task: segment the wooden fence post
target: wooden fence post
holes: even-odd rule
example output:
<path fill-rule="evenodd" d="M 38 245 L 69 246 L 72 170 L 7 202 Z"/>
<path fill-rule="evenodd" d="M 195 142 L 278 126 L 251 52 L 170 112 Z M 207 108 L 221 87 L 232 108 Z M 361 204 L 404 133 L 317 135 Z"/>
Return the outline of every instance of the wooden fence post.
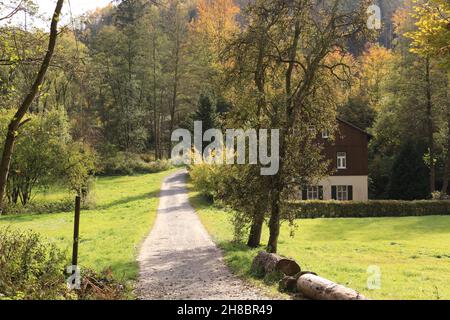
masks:
<path fill-rule="evenodd" d="M 81 198 L 80 196 L 76 196 L 75 203 L 75 211 L 74 228 L 73 243 L 72 266 L 77 266 L 78 264 L 78 253 L 79 233 L 80 212 L 81 208 Z"/>

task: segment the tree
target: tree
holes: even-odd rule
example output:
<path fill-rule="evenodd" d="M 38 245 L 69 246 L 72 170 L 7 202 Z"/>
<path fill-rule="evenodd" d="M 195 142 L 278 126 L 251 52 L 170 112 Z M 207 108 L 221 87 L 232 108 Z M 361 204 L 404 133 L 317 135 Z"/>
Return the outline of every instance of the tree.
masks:
<path fill-rule="evenodd" d="M 415 3 L 413 17 L 417 19 L 416 25 L 418 29 L 405 34 L 413 40 L 411 44 L 411 51 L 422 56 L 429 56 L 440 57 L 444 60 L 443 64 L 450 73 L 450 3 L 445 0 L 428 0 L 422 1 L 414 0 Z"/>
<path fill-rule="evenodd" d="M 26 205 L 31 198 L 36 187 L 40 186 L 44 187 L 57 180 L 62 174 L 62 163 L 64 162 L 65 146 L 70 140 L 66 118 L 61 116 L 61 112 L 51 112 L 40 116 L 32 115 L 28 116 L 29 122 L 21 129 L 21 134 L 16 141 L 14 155 L 10 167 L 10 172 L 8 178 L 7 196 L 10 202 L 17 203 L 20 198 L 21 205 Z M 13 114 L 11 111 L 1 113 L 1 122 L 5 124 L 1 129 L 1 135 L 5 137 L 7 119 L 11 118 Z M 4 143 L 2 138 L 0 143 Z"/>
<path fill-rule="evenodd" d="M 229 113 L 236 120 L 236 124 L 245 122 L 246 126 L 280 128 L 279 151 L 279 173 L 271 177 L 258 179 L 257 183 L 270 186 L 270 192 L 264 195 L 269 198 L 270 208 L 268 251 L 276 253 L 281 219 L 290 216 L 287 203 L 293 196 L 300 185 L 305 185 L 325 174 L 327 166 L 322 160 L 321 149 L 314 141 L 315 136 L 307 129 L 313 126 L 319 130 L 327 128 L 333 131 L 335 123 L 336 104 L 331 93 L 337 87 L 335 83 L 348 78 L 349 68 L 345 62 L 346 50 L 351 38 L 362 34 L 366 22 L 365 15 L 365 3 L 356 9 L 345 10 L 339 1 L 306 1 L 253 1 L 244 13 L 244 19 L 248 24 L 238 38 L 234 40 L 231 58 L 227 61 L 230 65 L 229 76 L 235 78 L 234 87 L 229 95 L 234 108 Z M 248 99 L 242 97 L 248 93 Z"/>
<path fill-rule="evenodd" d="M 390 198 L 394 199 L 411 200 L 427 198 L 428 192 L 425 181 L 427 180 L 428 170 L 423 161 L 422 156 L 422 152 L 416 148 L 414 143 L 406 142 L 403 146 L 400 152 L 396 157 L 393 164 L 391 174 L 391 180 L 388 187 L 388 191 Z"/>
<path fill-rule="evenodd" d="M 56 41 L 58 34 L 58 24 L 64 0 L 58 0 L 52 19 L 50 33 L 48 48 L 45 56 L 35 80 L 28 93 L 9 124 L 4 146 L 0 166 L 0 210 L 2 210 L 4 197 L 11 160 L 15 141 L 18 134 L 18 130 L 27 122 L 22 121 L 29 108 L 36 96 L 39 90 L 51 61 L 56 43 Z"/>
<path fill-rule="evenodd" d="M 417 28 L 416 30 L 406 33 L 406 36 L 412 39 L 411 47 L 411 51 L 425 58 L 429 70 L 430 59 L 435 58 L 447 72 L 448 77 L 447 82 L 448 89 L 446 94 L 447 102 L 447 110 L 446 114 L 447 122 L 447 143 L 444 149 L 446 154 L 445 167 L 443 173 L 443 183 L 441 192 L 446 194 L 449 182 L 450 162 L 450 106 L 448 93 L 450 90 L 450 2 L 443 0 L 430 0 L 426 1 L 415 1 L 414 12 L 412 16 L 417 20 L 415 24 Z M 435 191 L 433 183 L 434 177 L 434 167 L 432 167 L 431 178 L 430 176 L 431 192 Z M 434 160 L 431 153 L 430 157 L 432 166 L 434 166 Z M 428 78 L 430 76 L 428 71 Z M 432 93 L 426 92 L 430 95 Z"/>
<path fill-rule="evenodd" d="M 193 120 L 196 121 L 201 121 L 203 126 L 203 130 L 205 131 L 212 128 L 215 128 L 216 124 L 216 113 L 215 108 L 212 104 L 210 98 L 207 96 L 202 94 L 199 99 L 198 106 L 198 108 L 194 114 Z"/>
<path fill-rule="evenodd" d="M 197 51 L 193 28 L 190 23 L 194 6 L 190 1 L 173 0 L 162 3 L 139 0 L 125 0 L 116 7 L 109 7 L 89 17 L 86 29 L 80 32 L 92 58 L 90 72 L 94 88 L 89 100 L 99 118 L 103 144 L 109 144 L 117 150 L 132 153 L 154 151 L 156 158 L 161 158 L 170 152 L 170 141 L 171 131 L 179 125 L 184 116 L 188 115 L 195 109 L 199 94 L 208 90 L 202 90 L 208 86 L 209 68 L 204 65 L 206 54 Z"/>
<path fill-rule="evenodd" d="M 396 47 L 391 51 L 390 58 L 385 60 L 384 68 L 388 71 L 381 86 L 381 99 L 379 100 L 374 124 L 371 130 L 374 136 L 369 146 L 370 150 L 370 171 L 372 196 L 385 198 L 390 196 L 386 192 L 385 182 L 390 180 L 390 175 L 393 161 L 402 148 L 405 142 L 415 143 L 415 147 L 425 151 L 423 159 L 429 167 L 428 190 L 433 190 L 438 185 L 435 172 L 442 170 L 441 162 L 443 157 L 444 145 L 443 133 L 447 132 L 446 123 L 443 119 L 447 119 L 447 76 L 436 59 L 431 57 L 420 56 L 410 51 L 411 39 L 407 36 L 415 27 L 416 20 L 411 14 L 413 5 L 407 5 L 399 9 L 394 16 L 395 31 L 399 35 L 396 40 Z M 426 146 L 426 148 L 419 148 L 419 146 Z"/>
<path fill-rule="evenodd" d="M 29 115 L 27 125 L 22 128 L 21 133 L 15 144 L 14 156 L 11 162 L 6 194 L 9 201 L 15 204 L 20 200 L 22 205 L 26 205 L 32 198 L 37 187 L 46 187 L 53 183 L 62 183 L 70 187 L 70 189 L 82 195 L 88 180 L 95 171 L 95 156 L 86 143 L 73 141 L 69 131 L 70 127 L 66 112 L 60 109 Z M 1 137 L 5 136 L 7 119 L 11 118 L 13 110 L 0 112 L 1 125 L 0 129 Z M 3 138 L 0 142 L 3 143 Z"/>
<path fill-rule="evenodd" d="M 35 7 L 35 5 L 33 1 L 29 0 L 8 0 L 6 5 L 4 1 L 0 1 L 0 22 L 3 21 L 11 19 L 13 17 L 20 12 L 29 12 L 34 13 Z"/>

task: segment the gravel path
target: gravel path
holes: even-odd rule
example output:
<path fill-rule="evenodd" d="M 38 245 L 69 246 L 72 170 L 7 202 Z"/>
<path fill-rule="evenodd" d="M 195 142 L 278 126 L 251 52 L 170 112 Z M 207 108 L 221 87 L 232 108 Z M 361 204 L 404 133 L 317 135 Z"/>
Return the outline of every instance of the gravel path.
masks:
<path fill-rule="evenodd" d="M 258 290 L 245 283 L 232 274 L 223 262 L 222 253 L 213 242 L 204 228 L 189 202 L 185 182 L 187 173 L 183 170 L 167 177 L 163 183 L 160 196 L 160 201 L 157 218 L 153 229 L 143 244 L 138 260 L 140 265 L 140 274 L 136 292 L 140 299 L 179 299 L 183 300 L 198 299 L 268 299 Z"/>

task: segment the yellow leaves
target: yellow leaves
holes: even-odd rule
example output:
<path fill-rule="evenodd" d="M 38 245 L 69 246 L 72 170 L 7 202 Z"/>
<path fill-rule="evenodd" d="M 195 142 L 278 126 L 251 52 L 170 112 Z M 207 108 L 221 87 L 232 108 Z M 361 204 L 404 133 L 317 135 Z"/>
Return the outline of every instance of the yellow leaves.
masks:
<path fill-rule="evenodd" d="M 417 1 L 414 7 L 414 12 L 410 15 L 417 20 L 415 24 L 417 28 L 417 30 L 403 34 L 408 38 L 412 39 L 411 48 L 411 52 L 424 56 L 428 56 L 432 55 L 437 56 L 443 56 L 447 61 L 448 68 L 450 68 L 450 52 L 444 49 L 449 46 L 450 40 L 450 28 L 447 27 L 450 23 L 450 6 L 449 2 L 438 0 L 433 0 L 424 4 Z"/>
<path fill-rule="evenodd" d="M 195 31 L 202 35 L 206 40 L 210 42 L 210 46 L 216 53 L 222 49 L 221 47 L 225 41 L 231 37 L 234 32 L 238 30 L 238 26 L 235 18 L 240 10 L 233 0 L 200 0 L 198 4 L 198 18 L 192 25 Z"/>

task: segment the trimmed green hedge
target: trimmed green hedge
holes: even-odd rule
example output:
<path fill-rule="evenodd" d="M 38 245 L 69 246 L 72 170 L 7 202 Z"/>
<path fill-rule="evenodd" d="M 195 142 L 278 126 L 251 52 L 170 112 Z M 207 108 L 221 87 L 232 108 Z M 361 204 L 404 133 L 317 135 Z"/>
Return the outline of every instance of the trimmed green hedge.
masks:
<path fill-rule="evenodd" d="M 292 209 L 295 213 L 297 218 L 339 218 L 362 217 L 391 217 L 414 216 L 439 215 L 450 215 L 450 201 L 441 201 L 423 200 L 413 201 L 391 200 L 376 200 L 367 202 L 345 201 L 301 201 L 292 203 Z"/>

